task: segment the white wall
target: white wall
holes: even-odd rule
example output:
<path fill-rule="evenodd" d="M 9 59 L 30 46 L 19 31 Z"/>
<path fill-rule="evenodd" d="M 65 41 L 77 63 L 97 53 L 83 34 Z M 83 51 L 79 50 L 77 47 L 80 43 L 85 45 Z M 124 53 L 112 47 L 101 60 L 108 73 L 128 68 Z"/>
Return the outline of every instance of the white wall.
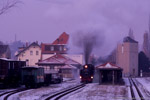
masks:
<path fill-rule="evenodd" d="M 25 61 L 28 59 L 30 61 L 26 62 L 27 64 L 27 65 L 31 66 L 35 66 L 36 64 L 34 63 L 36 63 L 40 60 L 41 56 L 41 48 L 37 46 L 31 46 L 31 47 L 27 49 L 27 50 L 23 52 L 18 56 L 18 60 Z M 33 55 L 30 55 L 30 51 L 33 51 Z M 37 51 L 39 52 L 37 56 L 36 54 L 36 50 Z"/>

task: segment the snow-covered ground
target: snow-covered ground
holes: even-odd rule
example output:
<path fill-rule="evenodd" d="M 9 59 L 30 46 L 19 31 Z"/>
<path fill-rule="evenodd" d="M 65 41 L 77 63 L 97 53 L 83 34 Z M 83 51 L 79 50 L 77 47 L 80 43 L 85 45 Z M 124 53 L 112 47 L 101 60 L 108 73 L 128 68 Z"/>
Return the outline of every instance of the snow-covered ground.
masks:
<path fill-rule="evenodd" d="M 63 90 L 63 89 L 71 87 L 77 84 L 79 84 L 79 81 L 73 80 L 71 81 L 65 82 L 61 84 L 54 84 L 47 87 L 42 87 L 37 89 L 33 89 L 31 90 L 25 91 L 21 93 L 16 94 L 10 97 L 9 100 L 41 100 L 50 95 L 56 92 Z"/>
<path fill-rule="evenodd" d="M 135 82 L 139 88 L 142 94 L 146 100 L 150 100 L 150 77 L 144 77 L 142 78 L 138 78 L 134 79 Z"/>
<path fill-rule="evenodd" d="M 61 99 L 64 100 L 128 100 L 128 88 L 127 90 L 126 86 L 112 85 L 100 85 L 97 83 L 90 83 L 92 84 L 88 84 L 83 88 L 68 95 Z"/>
<path fill-rule="evenodd" d="M 129 100 L 131 99 L 130 84 L 127 78 L 124 78 L 125 84 L 126 85 L 99 85 L 98 83 L 94 83 L 88 84 L 83 88 L 76 91 L 70 94 L 69 94 L 62 98 L 62 100 Z M 44 100 L 44 98 L 64 89 L 67 88 L 74 86 L 77 84 L 79 84 L 79 80 L 73 80 L 71 81 L 65 82 L 61 84 L 57 84 L 51 85 L 48 87 L 43 87 L 36 89 L 29 90 L 21 93 L 16 94 L 10 97 L 9 100 Z M 150 84 L 150 81 L 149 82 Z"/>

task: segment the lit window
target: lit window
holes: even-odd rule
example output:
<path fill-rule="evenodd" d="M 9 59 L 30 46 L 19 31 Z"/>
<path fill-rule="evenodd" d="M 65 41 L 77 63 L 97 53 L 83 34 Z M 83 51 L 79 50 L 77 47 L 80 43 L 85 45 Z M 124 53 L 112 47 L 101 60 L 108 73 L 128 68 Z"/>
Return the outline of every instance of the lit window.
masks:
<path fill-rule="evenodd" d="M 66 51 L 67 50 L 64 46 L 64 51 Z"/>
<path fill-rule="evenodd" d="M 39 55 L 39 53 L 40 52 L 36 51 L 36 55 Z"/>
<path fill-rule="evenodd" d="M 30 55 L 33 55 L 33 51 L 30 51 Z"/>

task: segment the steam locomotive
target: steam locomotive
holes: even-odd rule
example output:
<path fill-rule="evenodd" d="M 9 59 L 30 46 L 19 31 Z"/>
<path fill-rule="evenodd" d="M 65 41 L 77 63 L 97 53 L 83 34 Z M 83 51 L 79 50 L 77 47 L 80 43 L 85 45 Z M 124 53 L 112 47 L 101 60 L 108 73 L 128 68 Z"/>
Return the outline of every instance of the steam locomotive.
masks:
<path fill-rule="evenodd" d="M 90 64 L 86 64 L 84 65 L 83 65 L 82 69 L 80 71 L 80 78 L 82 83 L 92 83 L 94 76 L 94 68 L 95 70 L 94 65 Z"/>

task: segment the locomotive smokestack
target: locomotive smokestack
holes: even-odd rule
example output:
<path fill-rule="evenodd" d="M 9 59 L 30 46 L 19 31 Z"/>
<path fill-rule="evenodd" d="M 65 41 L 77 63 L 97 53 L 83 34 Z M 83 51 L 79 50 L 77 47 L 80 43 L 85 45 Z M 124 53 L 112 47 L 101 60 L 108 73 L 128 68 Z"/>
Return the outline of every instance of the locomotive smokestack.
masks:
<path fill-rule="evenodd" d="M 75 45 L 76 45 L 81 48 L 83 49 L 85 61 L 86 64 L 89 64 L 89 59 L 90 55 L 92 52 L 94 48 L 99 47 L 100 47 L 103 41 L 102 42 L 103 38 L 102 39 L 100 35 L 101 35 L 101 31 L 92 31 L 86 32 L 81 31 L 77 32 L 77 33 L 75 37 L 76 37 L 74 40 Z"/>

